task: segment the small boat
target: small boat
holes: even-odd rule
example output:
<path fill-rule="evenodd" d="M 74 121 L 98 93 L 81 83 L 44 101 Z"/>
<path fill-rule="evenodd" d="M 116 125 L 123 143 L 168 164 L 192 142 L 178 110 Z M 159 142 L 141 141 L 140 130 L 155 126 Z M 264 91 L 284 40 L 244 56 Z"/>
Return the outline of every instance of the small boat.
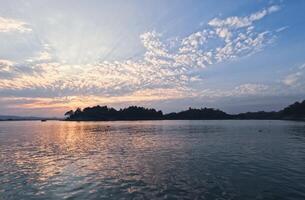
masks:
<path fill-rule="evenodd" d="M 42 119 L 41 122 L 46 122 L 48 120 Z"/>

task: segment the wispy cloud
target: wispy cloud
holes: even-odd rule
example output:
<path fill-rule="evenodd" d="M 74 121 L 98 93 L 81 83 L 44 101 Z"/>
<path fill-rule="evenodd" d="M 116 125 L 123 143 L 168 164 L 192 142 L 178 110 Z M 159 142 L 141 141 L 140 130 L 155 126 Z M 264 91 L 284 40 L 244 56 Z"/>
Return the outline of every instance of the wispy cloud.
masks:
<path fill-rule="evenodd" d="M 22 33 L 27 32 L 31 32 L 32 30 L 27 23 L 24 22 L 19 20 L 7 18 L 0 17 L 0 32 L 5 32 L 3 33 L 12 32 L 20 32 Z"/>
<path fill-rule="evenodd" d="M 234 93 L 242 95 L 252 95 L 261 94 L 265 92 L 268 92 L 269 87 L 267 85 L 261 84 L 251 84 L 247 83 L 249 84 L 243 84 L 234 88 Z"/>
<path fill-rule="evenodd" d="M 281 32 L 289 28 L 288 26 L 285 26 L 281 27 L 277 29 L 276 28 L 276 32 Z"/>
<path fill-rule="evenodd" d="M 305 85 L 305 64 L 299 66 L 296 71 L 287 75 L 282 81 L 284 84 L 290 87 L 304 87 Z"/>
<path fill-rule="evenodd" d="M 238 28 L 242 28 L 251 26 L 254 22 L 260 20 L 266 16 L 270 14 L 279 10 L 280 10 L 280 7 L 278 5 L 274 5 L 254 13 L 248 16 L 244 17 L 239 17 L 235 16 L 224 19 L 215 18 L 211 20 L 208 24 L 211 26 L 215 27 L 219 27 Z"/>

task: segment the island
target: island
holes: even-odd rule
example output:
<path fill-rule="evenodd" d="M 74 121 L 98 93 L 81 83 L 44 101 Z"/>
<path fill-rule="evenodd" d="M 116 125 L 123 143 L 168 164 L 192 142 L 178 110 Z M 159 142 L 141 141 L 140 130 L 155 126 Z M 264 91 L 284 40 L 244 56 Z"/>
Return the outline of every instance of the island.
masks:
<path fill-rule="evenodd" d="M 305 121 L 305 100 L 301 102 L 296 102 L 288 106 L 281 110 L 268 112 L 264 111 L 253 112 L 249 112 L 237 114 L 229 114 L 225 112 L 218 109 L 210 108 L 202 108 L 198 109 L 194 108 L 190 108 L 187 110 L 165 114 L 161 111 L 152 108 L 148 108 L 133 106 L 117 110 L 113 108 L 106 106 L 102 106 L 98 105 L 93 107 L 87 107 L 82 110 L 80 107 L 75 110 L 71 110 L 65 113 L 66 119 L 64 120 L 71 121 L 105 121 L 128 120 L 224 120 L 231 119 L 248 120 L 252 119 L 261 120 L 300 120 Z"/>

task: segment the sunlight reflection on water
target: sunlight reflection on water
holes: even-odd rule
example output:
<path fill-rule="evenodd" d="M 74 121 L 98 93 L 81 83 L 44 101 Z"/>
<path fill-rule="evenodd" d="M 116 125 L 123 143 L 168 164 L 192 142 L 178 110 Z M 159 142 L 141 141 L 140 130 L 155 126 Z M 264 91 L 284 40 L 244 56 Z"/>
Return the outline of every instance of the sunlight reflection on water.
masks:
<path fill-rule="evenodd" d="M 273 121 L 169 121 L 115 122 L 67 122 L 51 121 L 46 123 L 34 122 L 0 122 L 0 199 L 61 199 L 65 198 L 84 199 L 171 199 L 197 199 L 301 199 L 305 197 L 305 123 L 299 122 Z"/>

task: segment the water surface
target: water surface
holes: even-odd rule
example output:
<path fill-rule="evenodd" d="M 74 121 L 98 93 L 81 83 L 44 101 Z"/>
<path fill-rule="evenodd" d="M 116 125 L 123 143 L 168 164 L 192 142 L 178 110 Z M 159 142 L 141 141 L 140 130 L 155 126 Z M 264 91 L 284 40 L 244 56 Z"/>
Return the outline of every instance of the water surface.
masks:
<path fill-rule="evenodd" d="M 278 199 L 305 199 L 305 122 L 277 121 L 228 121 L 145 121 L 123 122 L 71 122 L 49 121 L 44 123 L 40 122 L 0 122 L 0 199 L 123 199 Z"/>

